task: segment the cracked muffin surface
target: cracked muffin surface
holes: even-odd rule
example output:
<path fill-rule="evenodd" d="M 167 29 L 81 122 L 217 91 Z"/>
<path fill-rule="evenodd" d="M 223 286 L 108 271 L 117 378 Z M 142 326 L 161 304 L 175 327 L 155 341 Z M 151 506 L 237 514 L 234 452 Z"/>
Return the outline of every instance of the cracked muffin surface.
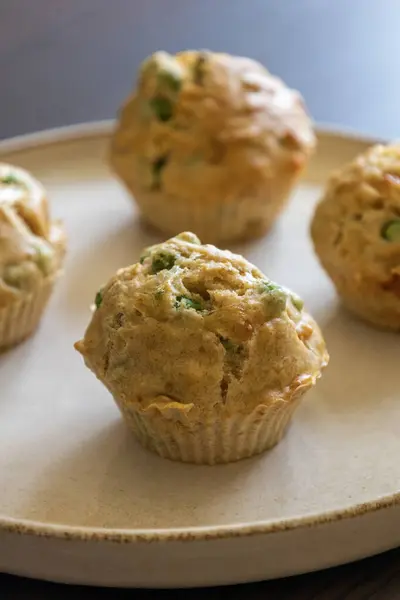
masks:
<path fill-rule="evenodd" d="M 260 64 L 252 59 L 205 51 L 187 51 L 172 55 L 158 51 L 143 62 L 136 89 L 121 108 L 111 146 L 110 158 L 114 170 L 134 197 L 146 219 L 169 236 L 190 228 L 206 241 L 212 242 L 254 237 L 266 232 L 283 207 L 289 193 L 316 144 L 312 124 L 299 93 L 289 88 L 278 78 L 273 76 Z"/>
<path fill-rule="evenodd" d="M 322 199 L 318 205 L 312 222 L 311 233 L 316 251 L 322 265 L 332 280 L 345 305 L 353 312 L 375 326 L 400 331 L 400 144 L 374 146 L 332 175 Z"/>
<path fill-rule="evenodd" d="M 163 455 L 193 462 L 226 462 L 256 453 L 276 443 L 300 395 L 315 383 L 328 359 L 324 341 L 316 323 L 303 309 L 301 300 L 295 294 L 271 281 L 242 257 L 209 245 L 202 245 L 193 233 L 183 233 L 161 244 L 148 248 L 137 264 L 120 270 L 96 296 L 96 309 L 83 339 L 76 344 L 87 365 L 112 393 L 122 411 L 143 443 Z M 273 421 L 275 438 L 268 425 L 268 420 Z M 203 446 L 203 450 L 186 447 L 191 444 Z M 219 440 L 215 427 L 220 429 Z"/>
<path fill-rule="evenodd" d="M 34 292 L 41 284 L 43 279 L 54 273 L 59 269 L 65 246 L 65 238 L 60 223 L 51 223 L 49 219 L 47 202 L 44 190 L 41 185 L 25 171 L 4 163 L 0 163 L 0 307 L 6 306 L 10 302 L 17 299 L 24 294 Z"/>
<path fill-rule="evenodd" d="M 51 292 L 55 280 L 60 271 L 65 251 L 66 240 L 61 223 L 50 221 L 46 192 L 42 185 L 25 170 L 6 163 L 0 163 L 0 348 L 12 345 L 27 336 L 36 326 Z"/>

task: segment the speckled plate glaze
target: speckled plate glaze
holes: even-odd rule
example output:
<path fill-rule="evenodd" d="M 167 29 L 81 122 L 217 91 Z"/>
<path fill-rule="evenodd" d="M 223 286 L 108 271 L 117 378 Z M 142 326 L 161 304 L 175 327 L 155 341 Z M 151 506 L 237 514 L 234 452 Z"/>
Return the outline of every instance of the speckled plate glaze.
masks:
<path fill-rule="evenodd" d="M 15 139 L 0 144 L 2 158 L 29 169 L 47 186 L 55 215 L 63 217 L 70 237 L 65 277 L 58 286 L 38 333 L 24 344 L 0 357 L 0 570 L 50 580 L 114 586 L 191 586 L 234 583 L 283 576 L 347 562 L 400 544 L 400 398 L 399 387 L 400 337 L 378 332 L 351 318 L 341 309 L 333 289 L 314 256 L 307 230 L 315 202 L 329 172 L 373 142 L 353 135 L 319 131 L 319 150 L 289 207 L 268 237 L 236 248 L 271 277 L 299 292 L 324 331 L 332 361 L 316 389 L 305 398 L 285 439 L 269 453 L 229 466 L 201 467 L 168 462 L 142 449 L 125 427 L 109 395 L 83 365 L 73 346 L 86 326 L 95 290 L 119 267 L 136 261 L 141 248 L 161 238 L 142 227 L 125 192 L 104 164 L 111 124 L 104 123 L 74 127 Z"/>

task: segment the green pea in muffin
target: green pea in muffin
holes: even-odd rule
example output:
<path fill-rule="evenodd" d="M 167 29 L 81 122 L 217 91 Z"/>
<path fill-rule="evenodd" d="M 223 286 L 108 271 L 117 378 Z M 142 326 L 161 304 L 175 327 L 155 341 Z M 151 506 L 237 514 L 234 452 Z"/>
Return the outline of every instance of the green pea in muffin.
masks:
<path fill-rule="evenodd" d="M 182 233 L 164 243 L 148 248 L 137 264 L 120 270 L 96 296 L 95 312 L 83 338 L 75 347 L 83 356 L 86 364 L 111 392 L 126 421 L 143 445 L 164 457 L 185 462 L 214 464 L 235 461 L 261 452 L 275 445 L 281 438 L 302 395 L 315 384 L 329 359 L 318 324 L 303 310 L 302 301 L 294 294 L 271 281 L 242 257 L 209 245 L 202 245 L 193 233 Z"/>
<path fill-rule="evenodd" d="M 61 272 L 61 266 L 65 251 L 65 238 L 61 224 L 50 222 L 46 194 L 40 183 L 24 170 L 4 163 L 0 163 L 0 351 L 21 341 L 27 337 L 36 329 L 51 293 L 55 282 Z"/>
<path fill-rule="evenodd" d="M 317 254 L 323 267 L 331 278 L 343 302 L 351 311 L 371 324 L 386 329 L 400 331 L 400 145 L 376 145 L 334 174 L 328 183 L 325 193 L 316 210 L 312 224 L 311 232 Z"/>
<path fill-rule="evenodd" d="M 268 230 L 284 206 L 291 190 L 314 148 L 315 140 L 312 124 L 299 93 L 290 89 L 279 79 L 271 75 L 262 65 L 251 59 L 207 52 L 188 51 L 172 56 L 164 52 L 157 52 L 144 61 L 140 71 L 136 90 L 126 101 L 120 112 L 111 147 L 111 163 L 114 170 L 133 196 L 146 220 L 169 236 L 189 228 L 206 241 L 216 243 L 260 236 Z"/>

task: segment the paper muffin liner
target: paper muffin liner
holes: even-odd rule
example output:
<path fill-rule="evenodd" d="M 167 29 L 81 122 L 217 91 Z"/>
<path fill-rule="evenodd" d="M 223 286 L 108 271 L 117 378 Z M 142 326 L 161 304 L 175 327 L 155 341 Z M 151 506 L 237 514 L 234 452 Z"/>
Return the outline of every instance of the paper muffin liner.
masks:
<path fill-rule="evenodd" d="M 0 352 L 21 342 L 31 335 L 36 329 L 53 290 L 55 282 L 58 277 L 55 275 L 46 278 L 35 293 L 28 294 L 20 299 L 16 300 L 9 305 L 0 309 Z"/>
<path fill-rule="evenodd" d="M 161 192 L 131 191 L 146 221 L 167 235 L 172 236 L 184 231 L 191 231 L 197 234 L 204 243 L 216 243 L 237 241 L 260 237 L 269 230 L 279 214 L 285 206 L 291 191 L 298 177 L 298 173 L 288 173 L 284 176 L 272 179 L 253 195 L 244 195 L 235 197 L 211 199 L 207 198 L 202 202 L 191 202 L 187 200 L 170 196 Z"/>
<path fill-rule="evenodd" d="M 230 463 L 259 454 L 275 445 L 281 440 L 305 390 L 300 390 L 288 401 L 281 400 L 270 405 L 260 405 L 248 414 L 216 415 L 205 422 L 181 418 L 169 418 L 155 410 L 140 411 L 120 400 L 116 400 L 125 421 L 144 447 L 167 459 L 189 463 L 204 464 Z"/>

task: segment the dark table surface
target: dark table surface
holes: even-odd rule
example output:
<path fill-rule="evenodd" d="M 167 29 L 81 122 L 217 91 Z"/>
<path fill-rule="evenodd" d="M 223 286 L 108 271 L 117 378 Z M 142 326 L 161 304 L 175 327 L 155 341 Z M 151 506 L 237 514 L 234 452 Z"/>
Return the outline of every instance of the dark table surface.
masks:
<path fill-rule="evenodd" d="M 157 49 L 165 49 L 172 52 L 186 48 L 206 48 L 251 56 L 261 61 L 292 86 L 301 90 L 315 119 L 320 122 L 349 128 L 380 137 L 396 138 L 400 130 L 398 59 L 400 55 L 400 0 L 195 0 L 0 0 L 0 138 L 73 123 L 110 118 L 132 85 L 138 64 L 148 54 Z M 0 600 L 95 599 L 210 598 L 227 597 L 250 600 L 259 598 L 309 600 L 361 600 L 400 599 L 400 549 L 368 560 L 336 569 L 289 579 L 232 588 L 175 592 L 106 590 L 76 588 L 26 580 L 0 574 Z"/>

